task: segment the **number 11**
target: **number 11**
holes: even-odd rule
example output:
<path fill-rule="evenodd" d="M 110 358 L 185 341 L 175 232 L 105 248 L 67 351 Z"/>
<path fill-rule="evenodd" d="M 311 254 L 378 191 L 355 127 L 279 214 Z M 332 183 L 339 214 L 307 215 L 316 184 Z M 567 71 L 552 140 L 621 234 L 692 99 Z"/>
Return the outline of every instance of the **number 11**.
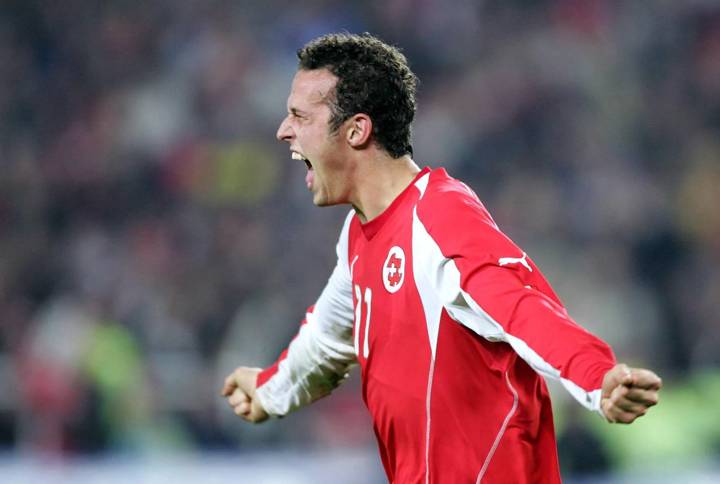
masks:
<path fill-rule="evenodd" d="M 355 285 L 355 295 L 357 300 L 357 304 L 355 308 L 355 331 L 354 344 L 356 355 L 359 355 L 359 337 L 361 330 L 360 325 L 362 314 L 363 293 L 359 285 Z M 371 310 L 372 292 L 370 288 L 365 288 L 364 295 L 364 300 L 366 308 L 365 326 L 363 348 L 363 357 L 367 359 L 369 352 L 369 343 L 368 339 L 369 333 Z"/>

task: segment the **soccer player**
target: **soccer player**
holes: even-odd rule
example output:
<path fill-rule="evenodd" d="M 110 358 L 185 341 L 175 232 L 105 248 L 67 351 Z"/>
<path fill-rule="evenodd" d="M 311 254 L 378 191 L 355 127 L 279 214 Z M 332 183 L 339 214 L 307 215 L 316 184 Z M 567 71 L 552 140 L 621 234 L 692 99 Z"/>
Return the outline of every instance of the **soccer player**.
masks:
<path fill-rule="evenodd" d="M 339 236 L 336 266 L 316 303 L 310 307 L 295 339 L 275 364 L 266 369 L 239 367 L 227 377 L 222 392 L 237 415 L 250 422 L 260 422 L 271 416 L 282 416 L 330 393 L 345 377 L 351 365 L 360 364 L 363 397 L 373 420 L 382 461 L 390 483 L 556 483 L 560 479 L 550 400 L 543 377 L 557 379 L 584 406 L 612 422 L 631 423 L 657 403 L 661 379 L 651 371 L 617 364 L 609 346 L 574 322 L 531 258 L 502 233 L 473 191 L 442 169 L 419 168 L 411 158 L 410 127 L 414 117 L 416 79 L 401 52 L 370 35 L 331 34 L 315 39 L 298 51 L 299 65 L 287 103 L 288 114 L 279 127 L 277 139 L 288 142 L 292 158 L 308 165 L 305 181 L 316 206 L 347 204 L 352 206 Z"/>

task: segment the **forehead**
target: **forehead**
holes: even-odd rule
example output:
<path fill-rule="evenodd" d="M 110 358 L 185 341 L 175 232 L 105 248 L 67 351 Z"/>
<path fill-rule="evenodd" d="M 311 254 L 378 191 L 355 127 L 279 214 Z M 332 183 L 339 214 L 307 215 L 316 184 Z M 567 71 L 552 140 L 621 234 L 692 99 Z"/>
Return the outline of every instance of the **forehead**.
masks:
<path fill-rule="evenodd" d="M 296 74 L 292 83 L 290 95 L 288 99 L 288 104 L 290 108 L 295 107 L 301 104 L 305 105 L 310 104 L 324 104 L 328 96 L 332 91 L 337 81 L 337 77 L 326 69 L 306 70 L 301 69 Z"/>

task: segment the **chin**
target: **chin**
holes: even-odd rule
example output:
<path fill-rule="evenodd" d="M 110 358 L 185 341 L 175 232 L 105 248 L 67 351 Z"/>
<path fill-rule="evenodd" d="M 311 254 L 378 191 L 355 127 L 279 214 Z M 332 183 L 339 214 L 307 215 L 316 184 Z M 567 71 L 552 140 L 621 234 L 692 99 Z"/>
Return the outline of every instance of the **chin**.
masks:
<path fill-rule="evenodd" d="M 320 207 L 325 206 L 327 205 L 326 200 L 325 200 L 317 195 L 318 194 L 313 194 L 313 197 L 312 201 L 315 206 Z"/>
<path fill-rule="evenodd" d="M 343 202 L 331 200 L 326 198 L 321 198 L 317 196 L 313 196 L 313 204 L 318 207 L 325 207 L 337 205 L 341 204 Z"/>

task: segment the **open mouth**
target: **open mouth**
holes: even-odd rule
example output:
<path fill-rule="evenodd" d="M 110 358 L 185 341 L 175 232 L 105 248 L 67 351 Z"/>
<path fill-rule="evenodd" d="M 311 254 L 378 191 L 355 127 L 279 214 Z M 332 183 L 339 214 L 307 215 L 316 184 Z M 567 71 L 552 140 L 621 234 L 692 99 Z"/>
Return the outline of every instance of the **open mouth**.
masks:
<path fill-rule="evenodd" d="M 311 163 L 305 156 L 300 153 L 296 151 L 292 151 L 291 156 L 293 160 L 304 161 L 307 167 L 308 171 L 305 178 L 306 185 L 308 189 L 312 191 L 315 177 L 315 174 Z"/>
<path fill-rule="evenodd" d="M 298 152 L 294 151 L 293 151 L 291 156 L 292 156 L 293 161 L 294 160 L 304 161 L 308 169 L 308 170 L 312 170 L 312 165 L 306 157 Z"/>

